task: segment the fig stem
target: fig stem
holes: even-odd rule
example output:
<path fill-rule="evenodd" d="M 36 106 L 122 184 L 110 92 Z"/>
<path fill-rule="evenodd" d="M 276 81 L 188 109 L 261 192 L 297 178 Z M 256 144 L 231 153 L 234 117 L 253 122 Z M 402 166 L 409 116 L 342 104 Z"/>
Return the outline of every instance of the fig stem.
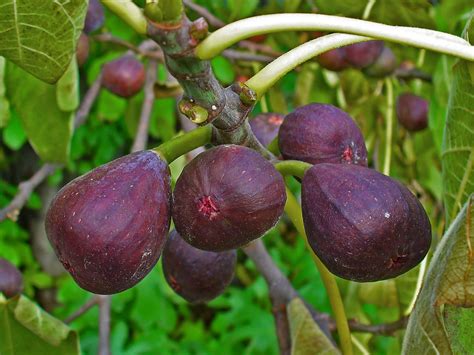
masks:
<path fill-rule="evenodd" d="M 181 156 L 195 149 L 211 142 L 212 134 L 212 128 L 211 124 L 206 126 L 200 127 L 181 135 L 177 136 L 170 140 L 153 149 L 152 150 L 158 154 L 169 164 Z"/>
<path fill-rule="evenodd" d="M 267 148 L 270 152 L 276 156 L 279 156 L 280 154 L 280 152 L 278 142 L 278 136 L 274 138 L 267 147 Z"/>
<path fill-rule="evenodd" d="M 131 27 L 138 33 L 145 36 L 147 29 L 147 21 L 142 11 L 138 6 L 134 4 L 132 0 L 123 0 L 119 1 L 115 0 L 101 0 L 102 3 Z"/>
<path fill-rule="evenodd" d="M 287 199 L 285 207 L 285 211 L 299 233 L 304 238 L 307 248 L 310 253 L 323 281 L 334 315 L 336 326 L 339 336 L 342 351 L 344 355 L 353 354 L 351 336 L 348 321 L 346 316 L 343 302 L 335 278 L 324 265 L 318 257 L 314 253 L 308 242 L 304 227 L 301 208 L 297 200 L 291 191 L 287 187 L 286 191 L 287 195 Z"/>
<path fill-rule="evenodd" d="M 386 134 L 385 151 L 383 172 L 386 176 L 390 175 L 390 170 L 392 150 L 393 130 L 394 105 L 394 101 L 393 84 L 391 78 L 386 78 L 385 81 L 387 98 L 386 121 Z"/>
<path fill-rule="evenodd" d="M 292 175 L 298 177 L 302 179 L 305 173 L 308 169 L 312 167 L 312 165 L 308 163 L 300 161 L 294 160 L 286 160 L 282 161 L 279 161 L 273 165 L 283 176 L 290 175 Z"/>
<path fill-rule="evenodd" d="M 196 55 L 202 59 L 209 59 L 214 57 L 225 49 L 239 41 L 256 35 L 287 31 L 326 31 L 348 33 L 376 38 L 426 49 L 462 58 L 467 60 L 474 61 L 474 47 L 462 38 L 447 33 L 414 27 L 394 26 L 368 21 L 337 16 L 317 14 L 272 14 L 252 17 L 237 21 L 227 25 L 216 31 L 206 38 L 196 49 Z"/>

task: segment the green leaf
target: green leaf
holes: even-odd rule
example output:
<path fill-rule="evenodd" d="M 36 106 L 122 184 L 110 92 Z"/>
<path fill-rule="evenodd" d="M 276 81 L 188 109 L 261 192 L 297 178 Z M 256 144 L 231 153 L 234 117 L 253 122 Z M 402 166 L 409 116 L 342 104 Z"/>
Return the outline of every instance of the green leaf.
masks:
<path fill-rule="evenodd" d="M 75 58 L 74 58 L 69 65 L 67 70 L 64 74 L 59 80 L 56 86 L 56 94 L 58 107 L 63 111 L 73 111 L 77 109 L 79 105 L 79 75 L 78 71 L 77 62 Z"/>
<path fill-rule="evenodd" d="M 474 307 L 474 260 L 472 247 L 474 243 L 474 195 L 472 195 L 445 234 L 437 248 L 430 265 L 424 285 L 420 293 L 415 307 L 410 318 L 403 346 L 403 354 L 436 353 L 440 354 L 463 353 L 453 351 L 465 345 L 466 341 L 460 334 L 458 330 L 465 330 L 468 326 L 472 335 L 472 315 L 464 312 L 472 313 L 473 309 L 462 310 L 467 307 Z M 446 312 L 446 306 L 450 306 L 450 312 Z"/>
<path fill-rule="evenodd" d="M 289 326 L 292 345 L 291 355 L 316 354 L 339 354 L 338 350 L 326 336 L 315 322 L 310 313 L 300 298 L 295 298 L 287 305 Z"/>
<path fill-rule="evenodd" d="M 11 64 L 7 66 L 7 75 L 6 79 L 8 96 L 11 104 L 20 118 L 24 129 L 29 140 L 36 153 L 45 161 L 51 162 L 66 163 L 68 159 L 69 150 L 73 127 L 73 113 L 61 111 L 56 100 L 56 87 L 52 85 L 46 84 L 25 72 L 18 67 Z"/>
<path fill-rule="evenodd" d="M 229 85 L 234 81 L 235 77 L 234 69 L 231 62 L 222 56 L 218 56 L 211 61 L 212 68 L 216 76 L 219 80 L 221 82 L 225 85 Z"/>
<path fill-rule="evenodd" d="M 10 117 L 10 109 L 9 102 L 5 96 L 6 92 L 5 83 L 4 77 L 5 77 L 6 62 L 4 58 L 0 56 L 0 129 L 6 126 Z"/>
<path fill-rule="evenodd" d="M 65 72 L 75 54 L 76 44 L 83 26 L 88 0 L 58 0 L 54 1 L 34 0 L 12 0 L 1 3 L 0 20 L 0 54 L 41 80 L 50 83 L 55 83 Z"/>
<path fill-rule="evenodd" d="M 23 145 L 27 139 L 20 120 L 15 113 L 10 120 L 8 124 L 4 129 L 2 133 L 3 138 L 4 142 L 10 149 L 15 150 L 19 150 Z"/>
<path fill-rule="evenodd" d="M 474 63 L 461 60 L 454 66 L 454 74 L 451 87 L 449 101 L 446 123 L 443 140 L 442 153 L 443 182 L 447 224 L 452 221 L 474 190 L 474 79 L 471 75 L 470 71 L 474 71 Z M 466 27 L 474 28 L 474 22 L 471 17 L 471 24 Z"/>
<path fill-rule="evenodd" d="M 80 354 L 79 343 L 77 333 L 73 331 L 65 324 L 50 315 L 40 308 L 34 303 L 24 296 L 20 296 L 7 300 L 0 295 L 0 322 L 2 331 L 0 333 L 0 353 L 3 355 L 26 354 L 33 355 Z"/>

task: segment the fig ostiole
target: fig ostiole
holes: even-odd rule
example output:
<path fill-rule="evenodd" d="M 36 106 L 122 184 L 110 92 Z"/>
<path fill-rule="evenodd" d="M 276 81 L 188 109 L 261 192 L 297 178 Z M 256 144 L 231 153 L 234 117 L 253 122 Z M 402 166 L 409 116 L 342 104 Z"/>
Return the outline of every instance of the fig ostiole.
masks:
<path fill-rule="evenodd" d="M 205 303 L 210 301 L 224 292 L 228 285 L 232 282 L 237 258 L 237 254 L 235 250 L 231 250 L 220 252 L 205 251 L 194 247 L 183 240 L 181 236 L 174 230 L 170 234 L 164 248 L 162 257 L 163 271 L 166 280 L 172 289 L 178 294 L 190 303 Z"/>
<path fill-rule="evenodd" d="M 234 145 L 221 145 L 204 152 L 191 161 L 184 169 L 177 181 L 173 196 L 173 219 L 177 231 L 187 242 L 197 248 L 210 251 L 220 251 L 238 248 L 260 237 L 276 224 L 282 214 L 286 200 L 285 184 L 282 177 L 273 166 L 258 153 L 246 147 Z"/>
<path fill-rule="evenodd" d="M 313 103 L 298 108 L 286 116 L 280 128 L 278 138 L 280 151 L 285 159 L 298 160 L 313 164 L 326 163 L 333 163 L 354 164 L 367 166 L 367 152 L 362 134 L 356 123 L 347 113 L 332 105 L 327 104 Z"/>
<path fill-rule="evenodd" d="M 81 287 L 96 294 L 111 294 L 123 291 L 135 285 L 148 274 L 159 259 L 169 228 L 171 212 L 171 193 L 169 169 L 166 163 L 153 151 L 140 151 L 122 157 L 99 167 L 72 181 L 60 190 L 49 207 L 46 218 L 46 233 L 61 263 Z"/>
<path fill-rule="evenodd" d="M 309 242 L 313 250 L 332 273 L 342 278 L 361 282 L 376 281 L 395 277 L 406 272 L 420 263 L 429 250 L 431 241 L 431 228 L 429 219 L 423 207 L 416 197 L 406 187 L 389 177 L 369 168 L 339 164 L 319 164 L 306 171 L 302 184 L 302 206 L 304 223 Z"/>
<path fill-rule="evenodd" d="M 10 298 L 19 295 L 23 290 L 23 278 L 21 272 L 11 263 L 7 259 L 0 258 L 0 293 L 4 293 L 5 297 Z"/>

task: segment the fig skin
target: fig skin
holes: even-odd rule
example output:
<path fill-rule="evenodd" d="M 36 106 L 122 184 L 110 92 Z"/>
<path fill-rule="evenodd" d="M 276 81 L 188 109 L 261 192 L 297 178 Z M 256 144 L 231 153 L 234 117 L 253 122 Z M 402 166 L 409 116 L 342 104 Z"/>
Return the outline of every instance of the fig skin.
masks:
<path fill-rule="evenodd" d="M 103 79 L 102 83 L 104 87 L 115 95 L 125 98 L 129 98 L 135 95 L 142 90 L 145 82 L 145 69 L 142 63 L 132 55 L 124 55 L 124 56 L 105 64 L 103 68 Z"/>
<path fill-rule="evenodd" d="M 344 47 L 345 57 L 346 61 L 352 66 L 356 68 L 362 69 L 367 67 L 374 63 L 381 53 L 384 47 L 384 42 L 382 41 L 374 40 L 365 42 L 357 43 Z"/>
<path fill-rule="evenodd" d="M 314 251 L 330 271 L 341 278 L 361 282 L 376 281 L 395 277 L 406 272 L 420 263 L 429 250 L 431 241 L 431 228 L 429 219 L 423 207 L 416 197 L 404 186 L 391 178 L 369 168 L 339 164 L 316 164 L 306 172 L 302 184 L 302 204 L 304 224 L 309 243 Z"/>
<path fill-rule="evenodd" d="M 105 21 L 104 9 L 102 5 L 99 0 L 89 0 L 89 3 L 85 20 L 83 31 L 88 34 L 92 33 L 102 27 Z"/>
<path fill-rule="evenodd" d="M 379 56 L 375 61 L 375 62 L 365 69 L 363 72 L 370 76 L 379 78 L 384 77 L 390 75 L 396 70 L 397 64 L 396 58 L 392 50 L 388 47 L 384 46 L 383 50 Z"/>
<path fill-rule="evenodd" d="M 252 130 L 256 137 L 262 145 L 267 146 L 277 137 L 279 129 L 284 119 L 284 115 L 277 113 L 261 113 L 249 121 Z"/>
<path fill-rule="evenodd" d="M 183 238 L 187 242 L 197 248 L 209 251 L 222 251 L 238 248 L 261 236 L 276 224 L 282 214 L 286 200 L 286 193 L 283 179 L 270 162 L 264 159 L 259 153 L 246 147 L 234 145 L 220 145 L 200 154 L 187 165 L 178 179 L 175 187 L 172 212 L 176 230 Z"/>
<path fill-rule="evenodd" d="M 323 53 L 317 57 L 318 63 L 324 68 L 328 70 L 338 72 L 348 68 L 351 65 L 346 61 L 345 54 L 345 50 L 342 46 L 342 48 L 336 48 Z"/>
<path fill-rule="evenodd" d="M 77 62 L 79 67 L 83 66 L 87 60 L 89 56 L 89 48 L 90 50 L 89 40 L 88 36 L 84 33 L 81 33 L 81 34 L 78 41 L 76 52 L 76 56 Z"/>
<path fill-rule="evenodd" d="M 237 254 L 235 250 L 219 252 L 204 251 L 196 248 L 185 242 L 174 229 L 170 234 L 163 251 L 162 261 L 163 265 L 163 272 L 166 280 L 172 289 L 178 294 L 190 303 L 205 303 L 210 301 L 223 293 L 228 286 L 233 280 L 235 267 L 237 259 Z"/>
<path fill-rule="evenodd" d="M 18 295 L 22 293 L 23 289 L 23 280 L 21 272 L 12 264 L 6 259 L 0 258 L 0 293 L 4 294 L 6 298 L 11 298 Z"/>
<path fill-rule="evenodd" d="M 409 131 L 415 132 L 428 128 L 428 101 L 423 98 L 419 96 L 408 93 L 404 93 L 398 96 L 396 104 L 396 109 L 398 120 L 403 127 Z"/>
<path fill-rule="evenodd" d="M 313 103 L 298 108 L 286 116 L 279 132 L 279 148 L 284 158 L 303 161 L 313 164 L 328 163 L 335 163 L 354 164 L 367 166 L 367 152 L 362 134 L 357 125 L 347 113 L 332 105 L 326 104 Z"/>
<path fill-rule="evenodd" d="M 46 216 L 46 230 L 49 240 L 62 264 L 80 286 L 84 289 L 97 294 L 111 294 L 121 292 L 135 285 L 149 273 L 158 260 L 164 245 L 170 222 L 171 208 L 171 193 L 169 169 L 166 163 L 153 151 L 141 151 L 120 158 L 101 166 L 74 180 L 61 189 L 51 203 Z"/>

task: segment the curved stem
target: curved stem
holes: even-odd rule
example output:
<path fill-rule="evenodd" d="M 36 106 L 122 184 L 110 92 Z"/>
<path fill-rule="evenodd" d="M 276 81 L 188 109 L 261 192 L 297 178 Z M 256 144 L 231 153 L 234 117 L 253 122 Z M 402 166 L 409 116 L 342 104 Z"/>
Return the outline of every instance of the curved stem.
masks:
<path fill-rule="evenodd" d="M 460 37 L 441 32 L 421 28 L 386 25 L 363 20 L 328 15 L 312 14 L 274 14 L 247 18 L 225 26 L 208 36 L 196 49 L 196 55 L 202 59 L 209 59 L 217 55 L 226 48 L 243 39 L 256 35 L 276 32 L 301 30 L 306 31 L 330 31 L 357 34 L 427 49 L 455 56 L 474 61 L 474 47 Z"/>
<path fill-rule="evenodd" d="M 141 10 L 138 6 L 134 4 L 132 0 L 101 0 L 101 2 L 119 17 L 131 27 L 139 34 L 145 35 L 147 30 L 147 22 L 145 17 Z"/>
<path fill-rule="evenodd" d="M 283 175 L 290 175 L 298 177 L 302 179 L 305 173 L 308 169 L 312 167 L 312 165 L 308 163 L 300 161 L 294 160 L 283 160 L 285 161 L 280 161 L 274 164 L 275 168 Z"/>
<path fill-rule="evenodd" d="M 210 143 L 212 136 L 212 126 L 209 125 L 197 128 L 191 131 L 178 136 L 168 141 L 153 149 L 151 149 L 158 154 L 169 164 L 179 157 L 197 148 Z"/>
<path fill-rule="evenodd" d="M 352 348 L 352 344 L 350 331 L 342 300 L 336 281 L 334 277 L 315 254 L 308 242 L 303 223 L 301 207 L 295 197 L 287 187 L 287 201 L 284 210 L 295 226 L 298 232 L 302 235 L 305 240 L 307 248 L 310 252 L 315 264 L 318 269 L 326 289 L 331 306 L 333 311 L 340 340 L 340 343 L 343 354 L 347 355 L 353 353 Z"/>
<path fill-rule="evenodd" d="M 247 81 L 245 84 L 255 92 L 259 98 L 270 88 L 286 74 L 301 64 L 314 57 L 331 49 L 351 44 L 370 40 L 370 38 L 355 35 L 339 34 L 330 34 L 307 42 L 285 53 L 266 66 L 259 72 Z"/>
<path fill-rule="evenodd" d="M 386 133 L 385 152 L 383 172 L 386 175 L 390 175 L 390 170 L 392 149 L 393 129 L 394 104 L 393 89 L 392 78 L 386 78 L 385 82 L 387 91 L 387 99 L 386 122 Z"/>

